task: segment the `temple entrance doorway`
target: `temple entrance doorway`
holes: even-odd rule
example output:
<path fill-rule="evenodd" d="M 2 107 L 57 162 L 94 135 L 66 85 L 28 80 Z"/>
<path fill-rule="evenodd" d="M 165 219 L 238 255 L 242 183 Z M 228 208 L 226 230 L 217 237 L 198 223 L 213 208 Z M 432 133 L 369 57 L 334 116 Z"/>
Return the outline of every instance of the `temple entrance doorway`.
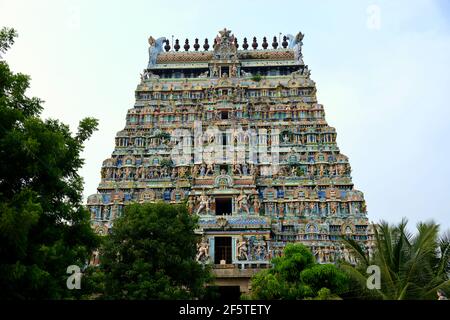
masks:
<path fill-rule="evenodd" d="M 231 264 L 232 262 L 232 238 L 230 237 L 215 237 L 215 242 L 214 246 L 215 246 L 214 250 L 215 254 L 214 261 L 215 264 L 223 264 L 225 261 L 225 264 Z"/>
<path fill-rule="evenodd" d="M 241 295 L 240 286 L 222 286 L 216 285 L 218 286 L 208 286 L 207 288 L 206 299 L 211 300 L 219 301 L 228 300 L 239 300 Z"/>
<path fill-rule="evenodd" d="M 230 198 L 217 198 L 215 199 L 216 209 L 216 215 L 231 215 L 232 213 L 232 198 L 228 197 Z"/>

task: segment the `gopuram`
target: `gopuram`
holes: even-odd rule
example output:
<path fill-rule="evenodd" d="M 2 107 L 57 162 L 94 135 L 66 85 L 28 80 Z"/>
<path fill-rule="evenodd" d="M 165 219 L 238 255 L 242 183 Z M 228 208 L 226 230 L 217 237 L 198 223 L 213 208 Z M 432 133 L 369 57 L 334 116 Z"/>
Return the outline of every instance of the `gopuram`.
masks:
<path fill-rule="evenodd" d="M 199 239 L 197 259 L 200 263 L 213 264 L 217 285 L 239 286 L 242 292 L 248 291 L 248 280 L 258 269 L 270 267 L 270 258 L 280 254 L 287 242 L 300 242 L 309 247 L 320 263 L 332 263 L 340 258 L 351 261 L 352 257 L 338 239 L 343 235 L 357 240 L 370 254 L 373 249 L 372 233 L 362 192 L 354 189 L 348 158 L 340 152 L 336 142 L 336 130 L 327 124 L 323 106 L 317 102 L 315 82 L 310 78 L 310 70 L 303 60 L 302 49 L 303 34 L 274 37 L 271 45 L 265 36 L 259 45 L 255 37 L 240 42 L 229 30 L 223 29 L 210 44 L 205 38 L 202 51 L 197 38 L 191 46 L 188 39 L 182 44 L 163 38 L 149 38 L 149 60 L 135 92 L 136 103 L 127 113 L 125 129 L 117 133 L 113 155 L 103 162 L 98 193 L 88 197 L 88 206 L 92 216 L 92 225 L 99 234 L 106 234 L 128 203 L 151 202 L 186 203 L 191 214 L 199 216 Z"/>

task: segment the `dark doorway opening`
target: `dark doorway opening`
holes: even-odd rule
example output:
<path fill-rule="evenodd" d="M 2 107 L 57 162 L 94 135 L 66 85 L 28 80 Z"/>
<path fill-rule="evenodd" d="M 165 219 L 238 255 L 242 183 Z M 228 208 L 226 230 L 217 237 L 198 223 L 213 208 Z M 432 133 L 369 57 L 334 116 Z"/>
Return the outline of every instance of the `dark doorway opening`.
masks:
<path fill-rule="evenodd" d="M 221 73 L 222 77 L 225 73 L 229 76 L 230 75 L 229 72 L 229 67 L 227 66 L 222 66 L 221 69 Z"/>
<path fill-rule="evenodd" d="M 231 215 L 232 213 L 232 199 L 230 198 L 217 198 L 215 199 L 216 209 L 216 215 Z"/>
<path fill-rule="evenodd" d="M 227 136 L 225 132 L 222 136 L 222 145 L 225 146 L 227 145 Z"/>
<path fill-rule="evenodd" d="M 222 111 L 221 114 L 221 119 L 228 119 L 228 114 L 229 116 L 228 111 Z"/>
<path fill-rule="evenodd" d="M 239 300 L 241 295 L 240 288 L 239 286 L 208 286 L 206 292 L 206 300 Z"/>
<path fill-rule="evenodd" d="M 228 174 L 228 165 L 220 165 L 220 170 L 221 174 L 223 172 L 225 172 L 225 174 Z"/>
<path fill-rule="evenodd" d="M 226 265 L 227 264 L 231 264 L 232 260 L 231 249 L 231 242 L 232 238 L 230 237 L 215 237 L 215 264 L 220 264 L 221 260 L 225 260 Z"/>

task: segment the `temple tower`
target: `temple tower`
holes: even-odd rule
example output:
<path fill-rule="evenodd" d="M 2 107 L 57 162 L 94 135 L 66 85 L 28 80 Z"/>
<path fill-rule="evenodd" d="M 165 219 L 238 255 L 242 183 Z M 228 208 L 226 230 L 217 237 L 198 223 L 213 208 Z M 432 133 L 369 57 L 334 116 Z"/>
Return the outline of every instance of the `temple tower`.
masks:
<path fill-rule="evenodd" d="M 351 260 L 350 255 L 337 239 L 343 235 L 361 242 L 370 253 L 372 241 L 363 193 L 353 188 L 349 159 L 340 152 L 336 142 L 336 130 L 327 124 L 323 106 L 317 102 L 315 82 L 311 79 L 309 67 L 303 63 L 302 46 L 303 34 L 284 36 L 281 40 L 274 36 L 270 50 L 266 36 L 259 45 L 255 37 L 250 45 L 245 37 L 240 45 L 230 30 L 224 29 L 215 37 L 212 47 L 206 38 L 201 52 L 198 38 L 191 47 L 187 38 L 182 51 L 178 38 L 172 46 L 166 38 L 149 38 L 149 61 L 135 92 L 136 104 L 127 112 L 125 128 L 116 134 L 116 146 L 111 156 L 103 162 L 98 193 L 88 197 L 88 204 L 92 217 L 92 226 L 100 233 L 106 234 L 127 203 L 164 201 L 171 203 L 187 202 L 190 213 L 200 216 L 198 233 L 202 236 L 197 257 L 199 263 L 213 263 L 218 285 L 239 285 L 242 292 L 248 290 L 248 279 L 256 271 L 270 266 L 270 258 L 281 253 L 287 242 L 300 242 L 311 248 L 319 263 L 331 263 L 340 258 Z"/>

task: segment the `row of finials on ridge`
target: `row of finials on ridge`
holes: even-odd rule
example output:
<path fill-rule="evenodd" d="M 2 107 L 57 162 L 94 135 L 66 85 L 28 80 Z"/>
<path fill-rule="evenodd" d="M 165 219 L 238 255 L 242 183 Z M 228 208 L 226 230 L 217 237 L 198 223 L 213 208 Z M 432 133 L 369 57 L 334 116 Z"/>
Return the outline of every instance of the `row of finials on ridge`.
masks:
<path fill-rule="evenodd" d="M 283 40 L 281 44 L 282 48 L 287 48 L 289 43 L 287 36 L 283 36 Z M 198 51 L 200 47 L 199 40 L 200 39 L 196 38 L 193 47 L 195 51 Z M 273 49 L 277 49 L 279 45 L 277 41 L 277 37 L 274 35 L 272 45 Z M 208 52 L 210 46 L 207 38 L 206 38 L 203 45 L 203 49 Z M 250 47 L 249 46 L 247 38 L 244 38 L 242 46 L 243 49 L 246 50 Z M 255 51 L 258 47 L 258 45 L 256 37 L 253 37 L 253 41 L 251 46 Z M 269 45 L 266 37 L 263 37 L 262 48 L 267 49 Z M 174 50 L 178 52 L 181 47 L 178 39 L 175 40 Z M 164 49 L 167 53 L 171 48 L 169 40 L 165 41 Z M 183 47 L 185 51 L 189 51 L 190 47 L 189 41 L 187 38 Z M 236 38 L 234 38 L 234 43 L 237 49 L 239 45 Z M 216 43 L 216 39 L 214 39 L 214 43 L 213 48 Z"/>

